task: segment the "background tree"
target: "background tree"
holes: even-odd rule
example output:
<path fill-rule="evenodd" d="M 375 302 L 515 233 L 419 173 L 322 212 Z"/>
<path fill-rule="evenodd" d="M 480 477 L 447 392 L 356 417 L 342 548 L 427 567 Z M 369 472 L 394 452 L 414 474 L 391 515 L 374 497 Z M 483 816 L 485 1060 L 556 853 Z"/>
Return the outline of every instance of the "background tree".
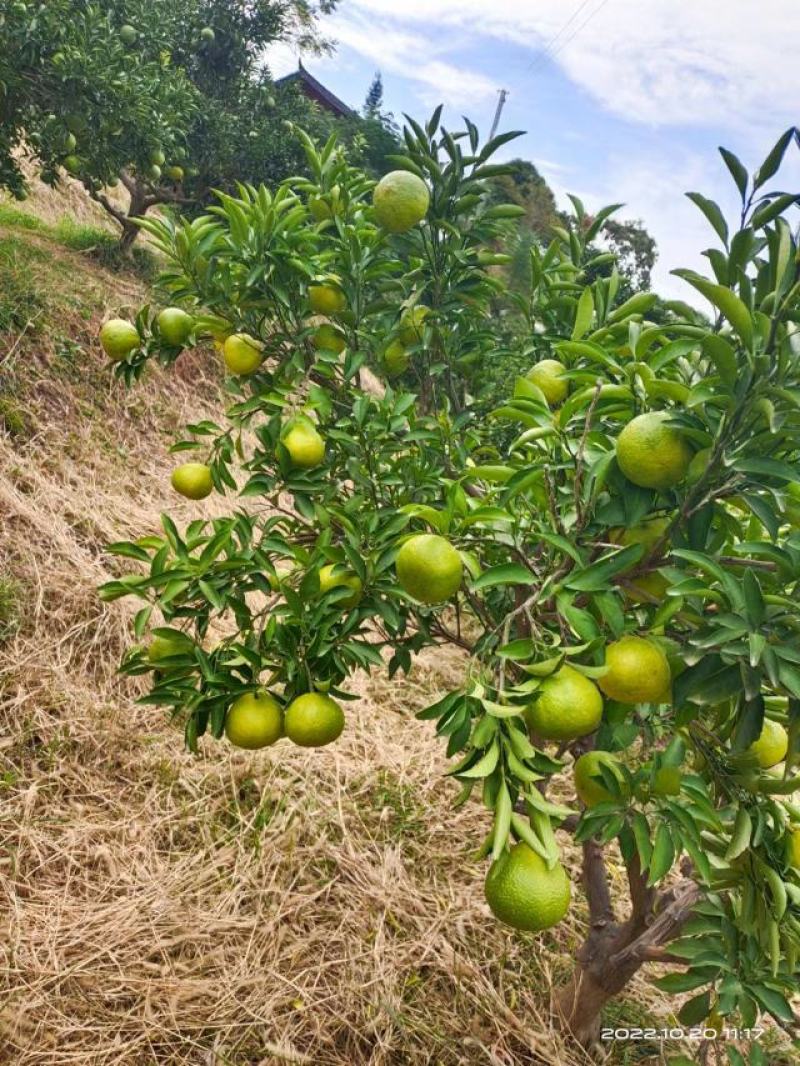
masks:
<path fill-rule="evenodd" d="M 798 462 L 800 458 L 800 255 L 786 215 L 800 199 L 769 186 L 797 132 L 789 129 L 754 175 L 723 150 L 743 203 L 733 231 L 715 203 L 691 193 L 718 236 L 712 278 L 677 270 L 719 313 L 713 326 L 689 311 L 654 323 L 652 292 L 621 299 L 619 270 L 589 279 L 598 234 L 615 205 L 589 216 L 580 200 L 547 247 L 532 249 L 530 288 L 508 296 L 501 336 L 525 344 L 534 327 L 549 353 L 513 384 L 492 418 L 512 425 L 515 438 L 501 448 L 472 404 L 466 374 L 497 346 L 497 323 L 489 314 L 508 287 L 491 272 L 497 243 L 523 208 L 493 202 L 494 154 L 514 133 L 482 147 L 474 124 L 455 134 L 440 128 L 438 111 L 425 127 L 408 120 L 402 196 L 426 182 L 431 201 L 423 225 L 380 228 L 369 202 L 371 183 L 330 141 L 320 150 L 306 139 L 310 179 L 221 198 L 219 212 L 191 222 L 147 221 L 169 264 L 162 281 L 165 299 L 181 302 L 194 316 L 183 343 L 207 332 L 221 341 L 230 379 L 225 423 L 191 425 L 174 448 L 202 460 L 203 491 L 239 493 L 233 515 L 179 529 L 165 515 L 162 534 L 111 546 L 138 569 L 102 589 L 106 599 L 134 594 L 142 603 L 133 628 L 170 644 L 133 647 L 124 669 L 154 677 L 147 701 L 182 715 L 190 748 L 207 732 L 221 738 L 235 701 L 266 686 L 285 711 L 288 732 L 297 697 L 351 698 L 346 679 L 358 668 L 407 672 L 421 647 L 449 642 L 465 651 L 464 683 L 421 713 L 445 740 L 463 804 L 477 798 L 490 813 L 479 857 L 491 857 L 485 892 L 494 912 L 515 927 L 541 931 L 558 922 L 571 896 L 557 837 L 570 833 L 582 848 L 581 882 L 589 914 L 587 937 L 553 1007 L 561 1021 L 583 1044 L 596 1039 L 603 1006 L 652 961 L 672 970 L 657 981 L 666 994 L 691 994 L 678 1016 L 713 1040 L 726 1025 L 750 1031 L 765 1014 L 792 1032 L 800 946 L 800 809 L 793 803 L 800 749 Z M 119 323 L 125 351 L 112 348 L 121 378 L 133 381 L 153 355 L 170 364 L 182 348 L 165 337 L 163 320 L 143 311 L 135 328 Z M 367 396 L 358 387 L 358 370 L 371 355 L 416 385 Z M 626 870 L 627 900 L 606 873 L 609 851 Z M 729 1062 L 742 1066 L 745 1053 L 731 1045 Z M 766 1063 L 756 1043 L 748 1059 L 753 1066 Z"/>
<path fill-rule="evenodd" d="M 0 79 L 6 87 L 0 127 L 0 181 L 18 196 L 24 195 L 25 183 L 17 154 L 20 148 L 48 184 L 56 182 L 62 166 L 76 177 L 121 226 L 123 248 L 133 243 L 139 230 L 133 220 L 159 204 L 204 201 L 212 187 L 231 188 L 237 179 L 282 178 L 301 162 L 300 154 L 288 152 L 283 119 L 301 119 L 313 129 L 319 123 L 311 104 L 290 89 L 276 95 L 260 60 L 265 46 L 275 40 L 292 40 L 304 48 L 324 47 L 317 31 L 317 16 L 332 9 L 336 0 L 325 0 L 313 5 L 297 0 L 180 0 L 162 4 L 149 0 L 100 0 L 93 4 L 64 0 L 41 4 L 18 1 L 2 17 L 0 28 Z M 127 205 L 108 195 L 105 188 L 121 180 L 131 199 Z"/>

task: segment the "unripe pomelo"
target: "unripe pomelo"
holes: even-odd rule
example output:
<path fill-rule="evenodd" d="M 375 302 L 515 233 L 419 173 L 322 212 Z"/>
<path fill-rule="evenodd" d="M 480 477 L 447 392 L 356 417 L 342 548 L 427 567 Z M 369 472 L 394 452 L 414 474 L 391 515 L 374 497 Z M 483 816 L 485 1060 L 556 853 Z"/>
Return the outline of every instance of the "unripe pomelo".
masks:
<path fill-rule="evenodd" d="M 78 176 L 81 170 L 81 161 L 75 154 L 69 154 L 62 161 L 64 169 L 72 176 Z"/>
<path fill-rule="evenodd" d="M 343 312 L 347 306 L 346 296 L 342 289 L 336 284 L 327 282 L 313 284 L 308 287 L 308 297 L 311 308 L 315 314 L 324 315 L 334 315 Z"/>
<path fill-rule="evenodd" d="M 538 387 L 542 392 L 549 405 L 553 406 L 562 402 L 569 393 L 569 381 L 563 376 L 565 368 L 561 363 L 553 359 L 541 359 L 526 373 L 526 378 Z"/>
<path fill-rule="evenodd" d="M 235 746 L 251 750 L 263 748 L 276 742 L 283 734 L 283 722 L 280 704 L 268 693 L 264 691 L 256 693 L 246 693 L 236 699 L 226 713 L 225 730 L 228 740 Z"/>
<path fill-rule="evenodd" d="M 155 166 L 162 167 L 166 161 L 165 153 L 159 147 L 151 151 L 148 158 L 150 164 Z"/>
<path fill-rule="evenodd" d="M 288 707 L 285 714 L 285 733 L 296 744 L 303 747 L 320 747 L 332 742 L 341 735 L 345 724 L 344 714 L 338 703 L 328 696 L 318 692 L 314 692 L 298 696 Z"/>
<path fill-rule="evenodd" d="M 563 866 L 559 862 L 550 870 L 542 858 L 525 843 L 518 843 L 504 853 L 490 866 L 485 883 L 485 897 L 492 912 L 500 920 L 516 929 L 531 931 L 540 931 L 556 925 L 567 913 L 571 898 L 570 884 Z"/>
<path fill-rule="evenodd" d="M 320 591 L 323 595 L 332 589 L 344 587 L 350 588 L 352 592 L 350 596 L 338 600 L 337 604 L 343 608 L 349 609 L 355 607 L 361 599 L 363 587 L 360 578 L 354 573 L 340 569 L 338 573 L 333 572 L 337 569 L 334 564 L 328 564 L 319 569 Z"/>
<path fill-rule="evenodd" d="M 200 500 L 205 498 L 213 491 L 213 482 L 210 468 L 205 464 L 193 462 L 188 462 L 175 468 L 171 476 L 172 487 L 181 495 L 192 500 Z"/>
<path fill-rule="evenodd" d="M 120 361 L 124 359 L 136 348 L 141 344 L 141 339 L 137 329 L 130 321 L 119 319 L 111 319 L 104 324 L 100 332 L 100 343 L 108 357 L 114 361 Z"/>
<path fill-rule="evenodd" d="M 323 438 L 312 423 L 306 419 L 296 419 L 288 423 L 281 436 L 281 442 L 288 452 L 292 465 L 301 469 L 310 469 L 316 467 L 323 461 L 325 454 L 325 443 Z"/>
<path fill-rule="evenodd" d="M 687 473 L 692 456 L 691 449 L 680 431 L 668 423 L 671 416 L 666 412 L 648 412 L 636 417 L 623 428 L 617 440 L 616 455 L 620 470 L 631 482 L 641 487 L 665 491 L 674 487 L 682 481 Z"/>
<path fill-rule="evenodd" d="M 786 756 L 788 749 L 788 736 L 784 727 L 779 723 L 765 717 L 760 735 L 749 747 L 749 751 L 755 755 L 761 768 L 767 769 L 780 763 Z"/>
<path fill-rule="evenodd" d="M 633 704 L 662 701 L 670 690 L 671 674 L 667 657 L 661 647 L 650 640 L 634 635 L 626 635 L 607 646 L 605 659 L 608 672 L 598 679 L 598 685 L 605 695 L 612 699 L 625 704 Z"/>
<path fill-rule="evenodd" d="M 625 779 L 619 762 L 609 751 L 593 750 L 580 755 L 574 766 L 574 780 L 576 793 L 586 807 L 592 807 L 602 802 L 612 801 L 616 798 L 603 783 L 603 778 L 600 773 L 600 768 L 603 767 L 610 771 L 619 783 L 621 792 L 625 790 Z"/>
<path fill-rule="evenodd" d="M 537 691 L 537 698 L 524 710 L 524 717 L 529 727 L 536 735 L 549 740 L 573 740 L 595 731 L 600 724 L 603 710 L 603 699 L 597 687 L 591 680 L 570 665 L 564 665 L 543 681 Z"/>
<path fill-rule="evenodd" d="M 227 337 L 223 344 L 223 358 L 227 368 L 233 374 L 244 376 L 254 373 L 259 367 L 263 359 L 261 347 L 258 341 L 246 334 L 237 333 Z"/>
<path fill-rule="evenodd" d="M 200 38 L 202 42 L 207 43 L 212 43 L 215 39 L 215 33 L 212 27 L 203 27 L 200 33 Z"/>
<path fill-rule="evenodd" d="M 401 316 L 398 331 L 399 340 L 406 346 L 418 344 L 423 340 L 425 320 L 431 311 L 427 306 L 419 304 L 405 310 Z"/>
<path fill-rule="evenodd" d="M 408 368 L 410 364 L 410 357 L 403 343 L 399 340 L 394 340 L 387 345 L 383 353 L 382 360 L 382 365 L 388 378 L 394 378 L 405 372 Z"/>
<path fill-rule="evenodd" d="M 121 40 L 126 46 L 130 47 L 134 45 L 138 38 L 138 32 L 131 24 L 124 24 L 119 31 L 119 36 Z"/>
<path fill-rule="evenodd" d="M 166 168 L 166 176 L 174 183 L 178 184 L 184 179 L 184 169 L 178 165 L 172 165 Z"/>
<path fill-rule="evenodd" d="M 397 170 L 389 173 L 380 180 L 373 193 L 373 202 L 376 221 L 381 227 L 391 233 L 401 233 L 410 229 L 422 220 L 427 213 L 430 201 L 430 193 L 427 185 L 420 177 L 405 170 Z"/>
<path fill-rule="evenodd" d="M 146 168 L 146 176 L 154 183 L 160 181 L 162 174 L 162 168 L 158 165 L 152 164 Z"/>
<path fill-rule="evenodd" d="M 344 334 L 331 324 L 326 323 L 318 327 L 313 336 L 312 342 L 317 350 L 329 350 L 341 355 L 346 346 L 346 339 Z"/>
<path fill-rule="evenodd" d="M 399 550 L 396 561 L 396 574 L 402 588 L 421 603 L 436 604 L 449 599 L 457 592 L 461 585 L 463 573 L 461 555 L 444 537 L 434 534 L 417 534 L 405 541 Z"/>
<path fill-rule="evenodd" d="M 167 658 L 181 654 L 187 651 L 190 646 L 188 639 L 173 638 L 160 636 L 154 636 L 147 649 L 147 658 L 150 663 L 158 663 Z"/>
<path fill-rule="evenodd" d="M 169 307 L 162 310 L 157 317 L 157 327 L 162 338 L 171 346 L 182 347 L 194 328 L 194 319 L 187 313 L 180 308 L 174 307 Z"/>

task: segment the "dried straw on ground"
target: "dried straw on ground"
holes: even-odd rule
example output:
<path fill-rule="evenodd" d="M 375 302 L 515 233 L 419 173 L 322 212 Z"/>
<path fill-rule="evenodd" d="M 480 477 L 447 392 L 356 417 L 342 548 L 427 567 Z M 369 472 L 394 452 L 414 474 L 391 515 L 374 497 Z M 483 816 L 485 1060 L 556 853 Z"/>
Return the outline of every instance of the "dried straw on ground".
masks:
<path fill-rule="evenodd" d="M 130 394 L 113 382 L 92 338 L 104 313 L 138 301 L 143 294 L 64 252 L 59 275 L 66 286 L 78 270 L 91 318 L 65 311 L 58 330 L 79 343 L 81 352 L 65 371 L 50 335 L 1 338 L 0 366 L 24 397 L 32 429 L 24 440 L 0 433 L 0 576 L 12 574 L 20 592 L 20 632 L 0 648 L 0 1062 L 15 1066 L 250 1066 L 298 1062 L 324 1066 L 453 1066 L 462 1064 L 579 1066 L 585 1057 L 551 1030 L 547 1012 L 550 987 L 564 978 L 582 936 L 585 917 L 580 898 L 552 936 L 515 935 L 491 919 L 481 893 L 485 865 L 469 858 L 489 825 L 478 802 L 454 813 L 441 744 L 413 712 L 461 676 L 462 663 L 453 652 L 427 653 L 408 678 L 357 677 L 346 731 L 338 745 L 308 753 L 283 742 L 266 753 L 244 754 L 207 739 L 198 758 L 183 753 L 180 733 L 156 710 L 135 706 L 136 686 L 114 673 L 122 651 L 131 642 L 129 606 L 100 604 L 94 589 L 120 566 L 103 554 L 103 543 L 153 530 L 164 507 L 182 520 L 221 505 L 176 503 L 167 486 L 173 460 L 165 452 L 175 423 L 216 411 L 213 363 L 206 354 L 185 355 L 169 379 L 157 372 Z M 643 982 L 633 994 L 655 999 Z"/>

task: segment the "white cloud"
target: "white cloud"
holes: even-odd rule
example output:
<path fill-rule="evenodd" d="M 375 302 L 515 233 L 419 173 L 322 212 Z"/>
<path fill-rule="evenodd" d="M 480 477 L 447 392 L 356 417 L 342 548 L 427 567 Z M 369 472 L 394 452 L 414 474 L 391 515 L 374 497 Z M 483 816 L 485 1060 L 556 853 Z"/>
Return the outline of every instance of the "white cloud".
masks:
<path fill-rule="evenodd" d="M 521 91 L 548 61 L 559 64 L 568 76 L 610 110 L 626 118 L 654 124 L 712 124 L 730 127 L 775 125 L 794 121 L 798 96 L 797 56 L 800 52 L 800 4 L 795 0 L 677 0 L 589 0 L 582 7 L 578 0 L 468 0 L 349 0 L 331 23 L 331 30 L 343 41 L 390 68 L 435 88 L 437 80 L 426 67 L 430 56 L 491 38 L 531 48 L 532 68 L 519 74 Z M 467 90 L 489 80 L 460 70 L 459 77 L 467 77 Z M 366 42 L 361 31 L 354 38 L 353 24 L 366 28 Z M 406 31 L 412 26 L 423 30 L 411 38 Z M 546 61 L 541 50 L 550 43 Z"/>

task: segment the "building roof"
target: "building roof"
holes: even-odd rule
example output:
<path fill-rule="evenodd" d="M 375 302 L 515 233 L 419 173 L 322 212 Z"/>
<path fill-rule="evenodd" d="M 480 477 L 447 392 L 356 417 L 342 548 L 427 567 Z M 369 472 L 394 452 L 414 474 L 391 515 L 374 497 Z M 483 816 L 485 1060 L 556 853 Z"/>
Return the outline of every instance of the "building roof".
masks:
<path fill-rule="evenodd" d="M 302 61 L 299 61 L 298 70 L 277 80 L 276 85 L 296 83 L 302 92 L 309 98 L 314 100 L 322 107 L 340 117 L 351 117 L 356 113 L 323 85 L 303 66 Z"/>

